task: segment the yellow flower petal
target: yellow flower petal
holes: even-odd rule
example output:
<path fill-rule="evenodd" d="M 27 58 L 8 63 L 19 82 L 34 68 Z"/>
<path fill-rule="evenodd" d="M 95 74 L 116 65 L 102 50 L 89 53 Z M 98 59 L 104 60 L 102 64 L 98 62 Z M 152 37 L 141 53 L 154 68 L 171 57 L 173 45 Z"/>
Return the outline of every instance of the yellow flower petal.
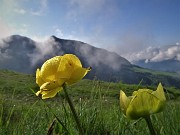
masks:
<path fill-rule="evenodd" d="M 44 91 L 42 94 L 42 99 L 45 99 L 54 97 L 58 92 L 62 90 L 62 87 L 58 87 L 60 88 L 53 89 L 49 91 Z"/>
<path fill-rule="evenodd" d="M 58 88 L 60 85 L 61 87 L 64 82 L 63 80 L 59 81 L 61 80 L 57 81 L 54 80 L 54 81 L 47 82 L 42 85 L 41 84 L 40 90 L 46 91 L 50 91 L 50 90 Z"/>
<path fill-rule="evenodd" d="M 44 83 L 43 78 L 42 80 L 40 69 L 37 69 L 36 72 L 36 83 L 40 86 Z"/>
<path fill-rule="evenodd" d="M 161 83 L 159 83 L 159 84 L 156 91 L 153 91 L 152 94 L 156 96 L 159 100 L 157 112 L 159 112 L 163 110 L 165 106 L 166 102 L 165 103 L 166 99 L 165 94 Z"/>
<path fill-rule="evenodd" d="M 122 90 L 120 90 L 120 105 L 121 109 L 126 116 L 126 111 L 129 105 L 130 101 L 130 100 Z"/>
<path fill-rule="evenodd" d="M 62 58 L 62 59 L 58 68 L 58 73 L 60 78 L 69 79 L 74 71 L 75 70 L 80 67 L 82 67 L 82 65 L 79 59 L 75 55 L 71 54 L 65 54 Z"/>
<path fill-rule="evenodd" d="M 69 85 L 74 83 L 82 79 L 88 72 L 89 71 L 91 71 L 87 68 L 83 68 L 79 67 L 78 69 L 77 67 L 71 75 L 69 80 L 67 80 L 67 84 Z"/>
<path fill-rule="evenodd" d="M 59 86 L 63 85 L 61 84 L 65 82 L 61 81 L 62 82 L 58 81 L 50 81 L 52 82 L 47 82 L 43 84 L 40 88 L 40 89 L 41 90 L 36 93 L 37 97 L 39 94 L 42 94 L 42 99 L 50 98 L 54 97 L 57 93 L 58 92 L 63 88 Z"/>
<path fill-rule="evenodd" d="M 59 66 L 62 56 L 58 56 L 54 57 L 48 60 L 42 65 L 41 72 L 41 77 L 42 77 L 44 81 L 49 82 L 47 81 L 57 80 L 57 70 Z"/>
<path fill-rule="evenodd" d="M 139 89 L 138 91 L 134 91 L 131 97 L 133 98 L 131 98 L 126 96 L 124 92 L 121 91 L 120 94 L 120 105 L 122 109 L 124 114 L 130 119 L 137 119 L 141 117 L 145 117 L 151 115 L 151 114 L 161 112 L 165 105 L 165 100 L 166 100 L 162 85 L 160 82 L 156 91 L 153 91 L 149 89 Z M 128 100 L 129 98 L 129 102 Z"/>
<path fill-rule="evenodd" d="M 72 54 L 66 54 L 62 57 L 65 59 L 70 63 L 68 64 L 71 64 L 78 67 L 82 67 L 82 65 L 78 57 Z"/>
<path fill-rule="evenodd" d="M 141 91 L 136 94 L 136 96 L 134 96 L 129 105 L 126 112 L 126 116 L 131 119 L 137 119 L 141 117 L 145 117 L 146 116 L 157 112 L 159 105 L 160 100 L 150 92 L 145 90 L 146 91 Z"/>
<path fill-rule="evenodd" d="M 156 91 L 153 92 L 154 95 L 158 98 L 163 101 L 167 100 L 166 99 L 164 92 L 163 87 L 161 83 L 159 83 L 159 84 Z"/>
<path fill-rule="evenodd" d="M 132 94 L 132 96 L 135 96 L 137 93 L 137 91 L 134 91 Z"/>
<path fill-rule="evenodd" d="M 73 65 L 69 64 L 69 62 L 65 59 L 63 58 L 61 61 L 61 62 L 58 69 L 57 73 L 59 76 L 57 77 L 65 79 L 69 79 L 74 69 Z"/>
<path fill-rule="evenodd" d="M 38 95 L 41 94 L 41 90 L 37 91 L 39 92 L 36 92 L 36 96 L 40 96 Z"/>
<path fill-rule="evenodd" d="M 154 92 L 152 91 L 154 90 L 146 89 L 139 89 L 138 91 L 134 91 L 132 95 L 133 96 L 137 95 L 139 92 L 143 92 L 146 91 L 150 93 Z"/>
<path fill-rule="evenodd" d="M 50 59 L 45 62 L 42 66 L 41 70 L 37 69 L 36 76 L 36 82 L 40 87 L 40 91 L 37 92 L 36 95 L 42 94 L 42 98 L 44 99 L 46 98 L 50 98 L 55 96 L 59 88 L 61 88 L 64 83 L 71 84 L 72 84 L 78 81 L 84 77 L 90 69 L 82 68 L 82 65 L 79 59 L 75 55 L 71 54 L 66 54 L 62 56 L 57 56 Z"/>

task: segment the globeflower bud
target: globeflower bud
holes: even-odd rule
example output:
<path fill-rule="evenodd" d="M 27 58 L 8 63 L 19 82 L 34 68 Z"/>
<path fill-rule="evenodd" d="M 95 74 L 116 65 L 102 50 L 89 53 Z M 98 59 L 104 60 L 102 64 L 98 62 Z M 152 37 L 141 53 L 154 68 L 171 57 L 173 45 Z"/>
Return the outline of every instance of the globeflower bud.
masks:
<path fill-rule="evenodd" d="M 134 91 L 132 95 L 132 96 L 127 97 L 125 93 L 121 90 L 120 93 L 120 106 L 122 111 L 127 118 L 132 119 L 137 119 L 141 117 L 145 117 L 155 113 L 161 112 L 163 109 L 164 108 L 166 99 L 163 88 L 160 82 L 159 84 L 156 91 L 155 91 L 148 89 L 139 89 L 138 91 Z"/>

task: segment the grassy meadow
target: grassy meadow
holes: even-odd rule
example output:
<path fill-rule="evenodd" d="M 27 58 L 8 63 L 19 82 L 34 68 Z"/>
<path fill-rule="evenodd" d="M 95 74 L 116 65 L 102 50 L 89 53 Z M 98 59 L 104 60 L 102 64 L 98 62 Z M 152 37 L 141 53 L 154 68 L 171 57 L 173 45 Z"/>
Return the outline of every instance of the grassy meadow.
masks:
<path fill-rule="evenodd" d="M 0 135 L 43 135 L 50 134 L 51 130 L 53 135 L 78 135 L 78 130 L 67 102 L 64 97 L 64 91 L 60 92 L 56 97 L 49 99 L 43 100 L 35 95 L 35 93 L 39 88 L 35 83 L 35 76 L 23 74 L 5 70 L 1 70 L 0 73 Z M 81 122 L 85 135 L 148 135 L 149 131 L 144 119 L 134 120 L 128 120 L 122 113 L 119 106 L 119 91 L 124 90 L 129 96 L 135 90 L 142 88 L 149 88 L 155 90 L 157 86 L 148 86 L 124 84 L 121 82 L 117 83 L 100 81 L 95 79 L 91 80 L 85 79 L 71 86 L 68 86 L 68 92 L 74 104 Z M 166 109 L 162 112 L 151 116 L 153 124 L 157 133 L 160 135 L 180 135 L 180 90 L 173 87 L 165 87 L 167 102 Z"/>

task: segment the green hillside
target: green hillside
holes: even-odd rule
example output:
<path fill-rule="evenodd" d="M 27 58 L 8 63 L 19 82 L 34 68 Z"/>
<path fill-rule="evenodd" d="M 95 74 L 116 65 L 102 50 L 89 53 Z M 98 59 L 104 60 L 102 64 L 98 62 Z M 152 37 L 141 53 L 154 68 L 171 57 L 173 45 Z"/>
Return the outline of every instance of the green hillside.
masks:
<path fill-rule="evenodd" d="M 180 79 L 180 74 L 176 72 L 171 72 L 159 71 L 148 69 L 137 67 L 132 68 L 135 70 L 133 71 L 139 72 L 150 73 L 156 75 L 166 76 L 173 77 Z"/>
<path fill-rule="evenodd" d="M 135 72 L 135 73 L 134 77 L 138 78 L 142 78 L 143 81 L 142 84 L 155 85 L 157 85 L 160 81 L 164 86 L 171 87 L 175 87 L 179 89 L 180 89 L 180 74 L 175 72 L 171 72 L 157 71 L 149 69 L 142 68 L 137 66 L 133 66 L 132 71 Z"/>
<path fill-rule="evenodd" d="M 0 70 L 0 134 L 5 135 L 19 135 L 23 134 L 42 135 L 47 134 L 48 129 L 53 120 L 56 116 L 64 123 L 66 127 L 72 135 L 77 134 L 77 131 L 74 123 L 72 119 L 72 115 L 67 104 L 64 99 L 64 91 L 60 92 L 56 97 L 51 99 L 43 100 L 35 96 L 34 92 L 36 92 L 39 88 L 35 83 L 35 76 L 31 75 L 18 73 L 6 70 Z M 69 94 L 72 99 L 81 118 L 82 123 L 87 135 L 97 134 L 98 135 L 120 134 L 124 135 L 139 134 L 141 135 L 149 133 L 148 129 L 143 127 L 145 124 L 143 120 L 134 121 L 130 121 L 125 118 L 119 108 L 119 91 L 124 90 L 129 96 L 135 90 L 142 88 L 150 88 L 155 90 L 157 86 L 142 85 L 132 84 L 124 84 L 121 82 L 115 83 L 96 80 L 91 80 L 85 79 L 73 85 L 68 87 Z M 152 118 L 157 129 L 159 133 L 163 135 L 172 133 L 177 135 L 180 130 L 179 126 L 177 124 L 178 120 L 180 117 L 179 99 L 180 95 L 180 90 L 173 87 L 165 87 L 166 96 L 168 100 L 168 104 L 164 112 L 153 116 Z M 64 130 L 60 124 L 56 124 L 56 128 L 53 132 L 59 132 L 64 134 L 68 134 Z M 157 119 L 160 119 L 159 123 L 157 123 Z"/>
<path fill-rule="evenodd" d="M 22 100 L 25 98 L 27 99 L 25 100 L 36 99 L 36 97 L 33 92 L 34 91 L 35 92 L 39 90 L 38 86 L 35 82 L 35 75 L 25 74 L 15 72 L 7 70 L 0 70 L 0 93 L 5 95 L 8 96 L 14 96 L 18 99 Z M 119 96 L 119 90 L 124 90 L 131 94 L 134 90 L 141 88 L 148 87 L 146 88 L 156 89 L 157 83 L 152 84 L 152 85 L 124 84 L 121 82 L 117 83 L 111 82 L 106 82 L 98 80 L 91 80 L 85 79 L 69 87 L 73 92 L 72 95 L 75 96 L 79 97 L 83 96 L 87 97 L 93 92 L 97 93 L 96 92 L 94 87 L 101 87 L 102 94 L 108 95 L 108 98 L 110 98 L 116 97 L 117 100 Z M 168 92 L 172 93 L 172 96 L 177 97 L 180 92 L 180 90 L 175 88 L 173 86 L 171 87 L 165 87 L 165 88 Z M 141 71 L 142 72 L 150 72 L 150 70 L 141 70 L 137 67 L 137 72 Z M 156 72 L 151 72 L 154 74 L 160 74 L 160 72 L 154 73 Z"/>
<path fill-rule="evenodd" d="M 2 55 L 7 56 L 6 52 L 8 51 L 8 55 L 12 59 L 5 59 L 8 57 L 2 57 L 2 60 L 0 62 L 0 69 L 5 69 L 12 70 L 18 72 L 24 73 L 33 74 L 37 68 L 41 67 L 41 66 L 46 60 L 55 56 L 67 54 L 73 54 L 77 56 L 81 61 L 83 67 L 92 67 L 92 71 L 87 74 L 85 78 L 93 80 L 95 76 L 100 80 L 113 82 L 117 82 L 121 81 L 128 84 L 138 84 L 140 81 L 142 85 L 157 85 L 160 81 L 165 86 L 172 87 L 172 86 L 180 89 L 180 78 L 175 73 L 159 72 L 145 69 L 132 64 L 126 59 L 115 53 L 101 48 L 97 48 L 93 46 L 79 41 L 63 39 L 53 36 L 50 38 L 57 43 L 57 45 L 49 44 L 53 48 L 52 53 L 44 53 L 43 56 L 40 56 L 41 52 L 38 47 L 36 42 L 29 38 L 19 35 L 13 35 L 8 38 L 13 40 L 3 41 L 0 46 L 0 50 L 2 50 Z M 39 56 L 39 59 L 35 59 L 30 56 Z M 20 51 L 24 53 L 16 53 Z M 2 47 L 5 46 L 7 47 Z"/>

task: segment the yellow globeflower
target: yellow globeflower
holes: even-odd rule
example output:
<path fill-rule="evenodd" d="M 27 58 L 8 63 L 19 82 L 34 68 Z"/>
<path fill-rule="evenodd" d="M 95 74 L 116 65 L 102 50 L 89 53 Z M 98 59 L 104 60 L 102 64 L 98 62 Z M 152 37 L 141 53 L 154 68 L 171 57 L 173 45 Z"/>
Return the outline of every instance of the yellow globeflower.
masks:
<path fill-rule="evenodd" d="M 40 89 L 36 94 L 37 96 L 40 94 L 42 94 L 42 99 L 50 98 L 54 97 L 57 93 L 58 92 L 62 90 L 62 85 L 65 83 L 69 85 L 74 83 L 80 80 L 86 75 L 89 70 L 90 72 L 90 68 L 83 68 L 81 63 L 79 59 L 75 55 L 71 54 L 66 54 L 62 56 L 57 56 L 52 58 L 48 60 L 42 65 L 41 69 L 37 69 L 36 74 L 36 83 L 39 85 Z"/>
<path fill-rule="evenodd" d="M 138 91 L 134 91 L 132 95 L 132 96 L 127 97 L 125 93 L 121 90 L 120 93 L 120 105 L 121 109 L 126 117 L 130 119 L 137 119 L 141 117 L 145 117 L 150 115 L 151 114 L 160 112 L 164 108 L 166 99 L 165 96 L 163 88 L 160 82 L 159 84 L 156 91 L 155 91 L 148 89 L 139 89 Z"/>

